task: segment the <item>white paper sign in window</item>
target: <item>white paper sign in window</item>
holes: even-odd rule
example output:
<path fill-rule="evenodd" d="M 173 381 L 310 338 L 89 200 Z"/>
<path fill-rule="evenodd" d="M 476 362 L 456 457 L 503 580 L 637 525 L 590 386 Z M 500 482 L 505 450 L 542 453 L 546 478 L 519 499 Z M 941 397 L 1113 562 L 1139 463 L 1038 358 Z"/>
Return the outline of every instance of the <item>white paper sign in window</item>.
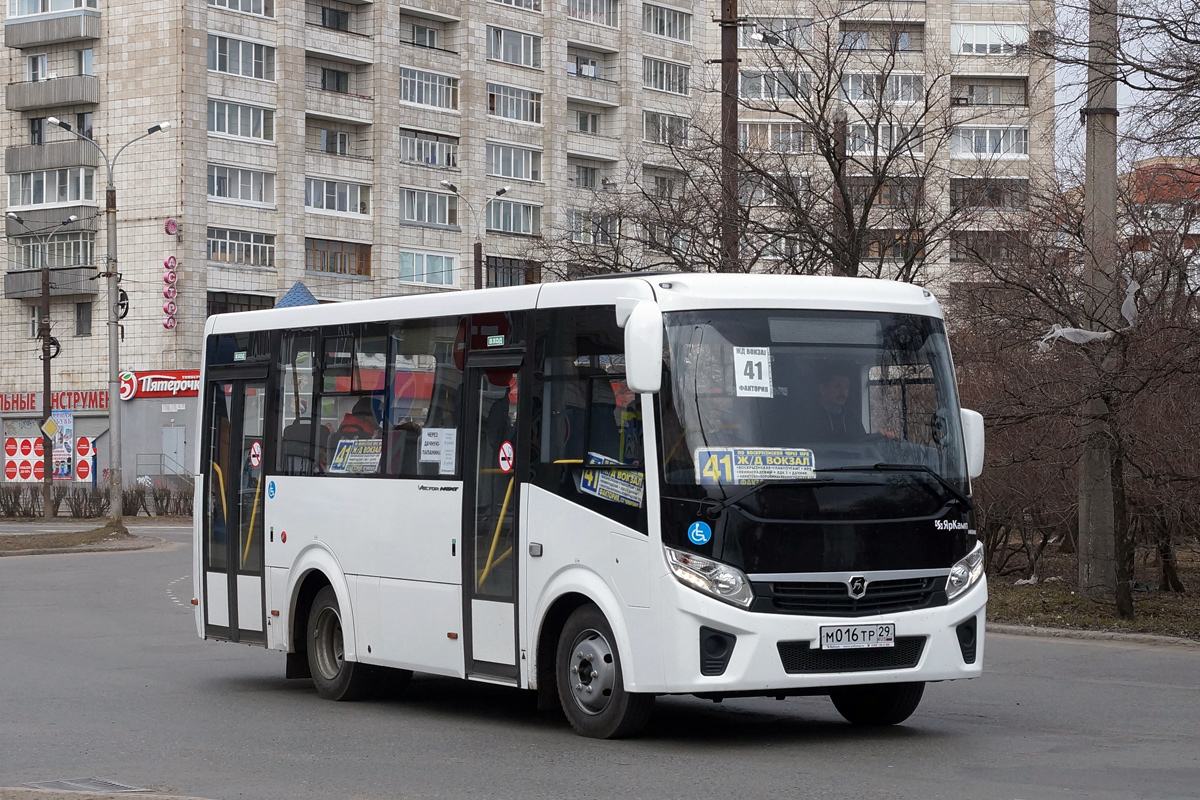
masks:
<path fill-rule="evenodd" d="M 763 348 L 734 347 L 736 395 L 741 396 L 773 398 L 770 349 Z"/>
<path fill-rule="evenodd" d="M 455 471 L 455 459 L 457 430 L 452 428 L 427 428 L 422 431 L 420 462 L 438 462 L 440 475 L 452 475 Z"/>

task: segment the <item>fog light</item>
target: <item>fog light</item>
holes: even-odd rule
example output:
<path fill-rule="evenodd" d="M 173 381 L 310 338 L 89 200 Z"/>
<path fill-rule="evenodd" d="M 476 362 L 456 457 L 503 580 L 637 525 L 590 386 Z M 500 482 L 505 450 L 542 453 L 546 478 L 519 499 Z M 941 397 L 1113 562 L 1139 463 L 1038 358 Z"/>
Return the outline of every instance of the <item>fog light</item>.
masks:
<path fill-rule="evenodd" d="M 966 664 L 974 664 L 976 660 L 977 648 L 977 618 L 973 616 L 956 627 L 956 632 L 963 659 Z"/>
<path fill-rule="evenodd" d="M 736 636 L 707 627 L 701 626 L 699 633 L 700 669 L 702 676 L 719 676 L 724 674 L 732 655 L 736 642 Z"/>

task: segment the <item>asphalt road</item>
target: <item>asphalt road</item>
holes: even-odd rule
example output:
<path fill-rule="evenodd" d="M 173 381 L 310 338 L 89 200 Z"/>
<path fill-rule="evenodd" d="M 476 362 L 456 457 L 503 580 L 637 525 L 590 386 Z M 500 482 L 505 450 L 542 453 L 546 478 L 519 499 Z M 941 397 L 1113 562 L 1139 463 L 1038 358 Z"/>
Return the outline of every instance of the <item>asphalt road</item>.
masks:
<path fill-rule="evenodd" d="M 205 798 L 271 800 L 406 798 L 929 798 L 1029 800 L 1044 798 L 1194 798 L 1200 795 L 1200 649 L 991 635 L 984 676 L 973 682 L 930 685 L 918 713 L 903 727 L 865 732 L 844 724 L 825 698 L 728 701 L 721 706 L 691 698 L 660 699 L 649 732 L 637 741 L 605 742 L 577 738 L 557 713 L 537 712 L 528 692 L 419 676 L 406 695 L 350 705 L 318 700 L 307 681 L 283 681 L 283 655 L 249 647 L 198 641 L 193 630 L 187 530 L 155 527 L 173 545 L 139 552 L 0 558 L 0 787 L 88 775 L 128 785 Z"/>

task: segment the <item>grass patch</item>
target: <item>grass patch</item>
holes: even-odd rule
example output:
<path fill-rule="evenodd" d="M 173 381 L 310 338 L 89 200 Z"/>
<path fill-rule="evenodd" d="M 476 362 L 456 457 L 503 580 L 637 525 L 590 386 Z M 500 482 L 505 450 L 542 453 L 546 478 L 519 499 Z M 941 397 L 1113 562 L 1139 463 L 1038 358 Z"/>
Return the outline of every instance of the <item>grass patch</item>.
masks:
<path fill-rule="evenodd" d="M 111 543 L 136 540 L 138 537 L 131 535 L 122 527 L 116 527 L 111 522 L 104 526 L 90 531 L 17 535 L 0 535 L 0 552 L 12 552 L 25 550 L 71 548 L 104 543 Z"/>
<path fill-rule="evenodd" d="M 989 597 L 987 615 L 989 622 L 1073 629 L 1142 633 L 1181 637 L 1200 640 L 1200 548 L 1194 546 L 1179 549 L 1179 575 L 1187 592 L 1183 594 L 1154 590 L 1134 592 L 1135 616 L 1134 620 L 1122 620 L 1117 617 L 1113 603 L 1082 598 L 1076 590 L 1077 560 L 1076 555 L 1048 554 L 1043 560 L 1037 585 L 1014 586 L 1019 576 L 989 577 Z M 1134 581 L 1152 585 L 1158 581 L 1155 563 L 1148 561 L 1139 564 Z"/>

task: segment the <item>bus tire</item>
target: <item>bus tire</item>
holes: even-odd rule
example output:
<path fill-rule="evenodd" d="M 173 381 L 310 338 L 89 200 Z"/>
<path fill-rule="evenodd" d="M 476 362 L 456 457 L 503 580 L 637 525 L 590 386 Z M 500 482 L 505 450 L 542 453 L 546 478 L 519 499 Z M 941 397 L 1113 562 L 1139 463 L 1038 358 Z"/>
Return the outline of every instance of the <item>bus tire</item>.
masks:
<path fill-rule="evenodd" d="M 922 697 L 925 684 L 921 682 L 851 686 L 831 691 L 830 697 L 838 712 L 851 724 L 861 726 L 885 726 L 898 724 L 906 720 L 917 708 Z"/>
<path fill-rule="evenodd" d="M 370 666 L 345 659 L 342 620 L 336 594 L 331 586 L 325 586 L 315 596 L 308 619 L 307 632 L 307 653 L 310 670 L 314 684 L 319 696 L 333 701 L 349 701 L 359 699 L 369 695 L 374 686 L 376 675 Z"/>
<path fill-rule="evenodd" d="M 602 612 L 595 605 L 587 604 L 575 610 L 567 619 L 558 640 L 555 667 L 560 704 L 572 728 L 581 736 L 604 739 L 622 738 L 638 734 L 647 724 L 654 702 L 654 695 L 628 692 L 624 689 L 620 657 L 611 627 Z"/>

